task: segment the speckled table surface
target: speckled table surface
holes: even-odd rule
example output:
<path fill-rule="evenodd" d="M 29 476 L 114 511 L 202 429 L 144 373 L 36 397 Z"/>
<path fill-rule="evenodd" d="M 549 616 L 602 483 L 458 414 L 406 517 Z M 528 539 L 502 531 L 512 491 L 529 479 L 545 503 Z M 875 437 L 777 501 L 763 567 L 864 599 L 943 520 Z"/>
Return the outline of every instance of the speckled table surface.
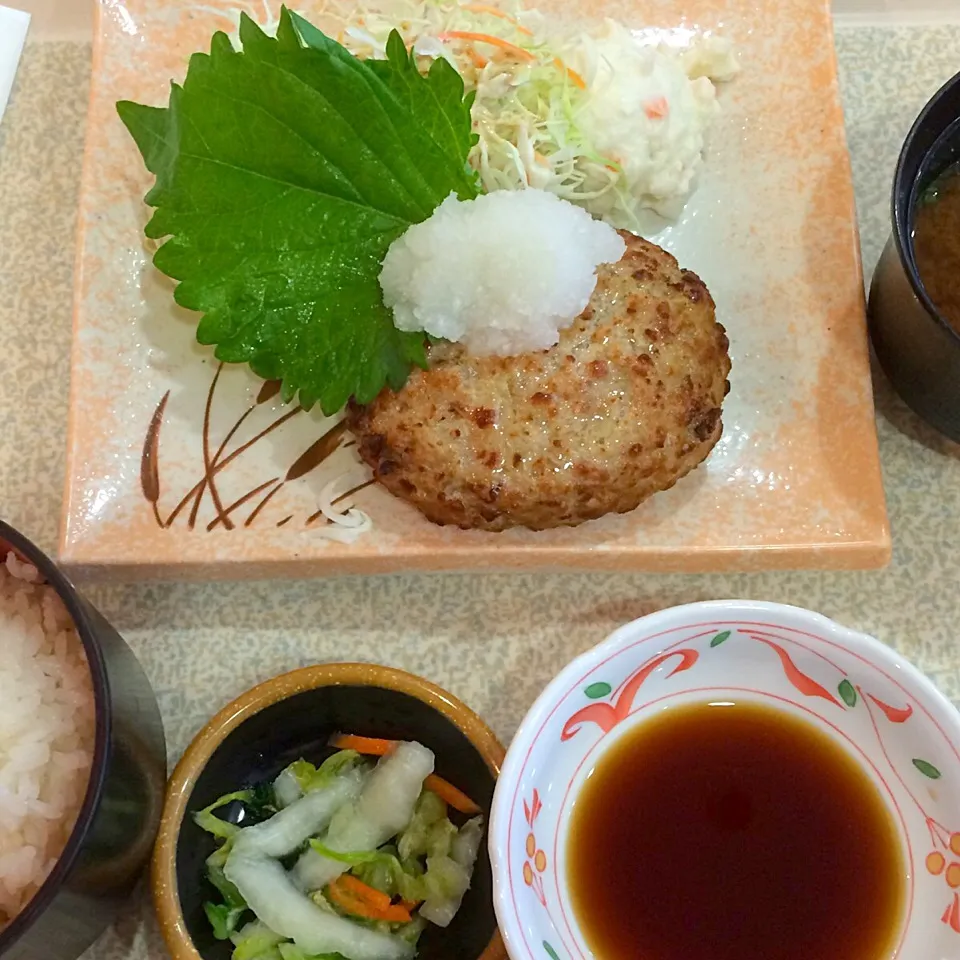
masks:
<path fill-rule="evenodd" d="M 960 535 L 960 448 L 939 438 L 910 415 L 877 376 L 878 427 L 894 543 L 893 565 L 881 572 L 714 576 L 557 575 L 411 576 L 254 584 L 97 586 L 89 596 L 132 643 L 158 692 L 173 761 L 211 713 L 255 682 L 305 663 L 344 658 L 376 660 L 424 674 L 460 696 L 489 721 L 505 742 L 539 691 L 564 664 L 624 622 L 663 606 L 709 598 L 742 597 L 801 604 L 884 639 L 921 667 L 960 706 L 960 594 L 956 561 Z M 48 41 L 28 44 L 10 106 L 0 131 L 0 515 L 52 551 L 55 547 L 63 480 L 75 208 L 83 137 L 90 50 L 86 44 Z M 960 62 L 960 28 L 841 28 L 837 40 L 862 235 L 865 272 L 870 275 L 887 235 L 889 182 L 900 145 L 917 111 Z M 142 897 L 89 954 L 90 960 L 157 957 L 165 955 Z"/>

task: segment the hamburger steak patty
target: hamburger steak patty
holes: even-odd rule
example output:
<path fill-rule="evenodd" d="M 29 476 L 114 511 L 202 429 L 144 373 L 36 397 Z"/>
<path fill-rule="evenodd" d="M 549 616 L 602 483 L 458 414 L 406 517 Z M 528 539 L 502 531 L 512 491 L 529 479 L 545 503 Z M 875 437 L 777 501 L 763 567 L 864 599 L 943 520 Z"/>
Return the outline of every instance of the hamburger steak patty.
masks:
<path fill-rule="evenodd" d="M 539 530 L 573 525 L 614 512 L 628 512 L 656 492 L 667 489 L 705 459 L 721 435 L 721 403 L 729 387 L 728 340 L 705 284 L 661 248 L 624 232 L 627 251 L 617 264 L 601 266 L 590 303 L 552 349 L 510 357 L 470 356 L 454 343 L 432 346 L 429 371 L 415 370 L 399 393 L 386 389 L 368 406 L 351 405 L 347 424 L 357 437 L 360 454 L 386 489 L 415 506 L 434 523 L 498 531 L 517 525 Z"/>

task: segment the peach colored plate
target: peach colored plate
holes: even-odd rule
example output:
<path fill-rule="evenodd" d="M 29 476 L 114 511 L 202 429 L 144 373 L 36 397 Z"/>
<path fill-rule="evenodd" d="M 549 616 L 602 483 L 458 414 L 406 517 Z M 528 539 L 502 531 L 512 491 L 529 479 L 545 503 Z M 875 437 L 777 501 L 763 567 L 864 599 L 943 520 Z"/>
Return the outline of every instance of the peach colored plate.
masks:
<path fill-rule="evenodd" d="M 369 479 L 348 437 L 314 412 L 292 411 L 242 367 L 222 369 L 193 339 L 195 318 L 174 307 L 169 282 L 154 270 L 142 237 L 149 177 L 113 106 L 119 98 L 165 104 L 170 79 L 182 79 L 189 53 L 206 47 L 214 29 L 230 29 L 240 0 L 101 0 L 81 201 L 68 471 L 60 558 L 87 575 L 222 577 L 459 568 L 589 568 L 676 571 L 818 567 L 877 567 L 889 560 L 890 544 L 877 450 L 852 185 L 839 99 L 829 11 L 824 0 L 545 0 L 539 6 L 561 16 L 614 16 L 632 26 L 671 29 L 680 40 L 694 27 L 721 31 L 736 43 L 744 71 L 720 92 L 722 112 L 711 136 L 705 174 L 682 218 L 653 237 L 707 281 L 730 336 L 734 364 L 722 439 L 705 466 L 630 514 L 603 518 L 572 530 L 492 534 L 437 527 L 375 485 L 349 492 Z M 351 514 L 355 529 L 330 524 L 320 510 L 321 500 Z M 248 12 L 263 21 L 274 0 L 248 0 Z"/>

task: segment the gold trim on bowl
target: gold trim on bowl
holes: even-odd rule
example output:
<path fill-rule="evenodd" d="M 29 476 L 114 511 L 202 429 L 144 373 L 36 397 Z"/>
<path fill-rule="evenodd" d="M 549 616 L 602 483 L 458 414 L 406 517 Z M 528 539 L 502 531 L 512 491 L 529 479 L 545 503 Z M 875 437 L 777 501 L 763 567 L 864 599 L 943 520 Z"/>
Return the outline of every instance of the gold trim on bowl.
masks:
<path fill-rule="evenodd" d="M 474 745 L 494 777 L 498 777 L 506 750 L 485 722 L 458 699 L 429 681 L 401 670 L 373 664 L 359 663 L 331 663 L 301 668 L 270 679 L 248 690 L 217 713 L 195 737 L 176 766 L 169 782 L 151 865 L 151 886 L 154 906 L 164 940 L 173 960 L 203 960 L 187 930 L 179 900 L 176 873 L 176 846 L 181 824 L 196 782 L 212 755 L 231 732 L 247 719 L 270 705 L 304 691 L 329 686 L 371 686 L 399 691 L 426 703 L 453 723 Z M 507 953 L 497 929 L 478 960 L 507 960 Z"/>

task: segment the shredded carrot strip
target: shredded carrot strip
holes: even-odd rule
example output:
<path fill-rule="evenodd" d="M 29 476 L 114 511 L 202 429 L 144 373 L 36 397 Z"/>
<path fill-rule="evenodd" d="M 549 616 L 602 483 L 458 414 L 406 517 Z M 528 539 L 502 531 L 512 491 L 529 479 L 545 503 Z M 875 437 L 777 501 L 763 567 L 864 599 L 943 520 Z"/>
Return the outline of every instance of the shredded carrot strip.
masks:
<path fill-rule="evenodd" d="M 410 912 L 400 904 L 389 906 L 382 914 L 380 918 L 386 921 L 394 923 L 406 923 L 410 922 L 412 918 Z"/>
<path fill-rule="evenodd" d="M 411 913 L 419 906 L 422 901 L 411 900 L 407 900 L 400 898 L 398 905 L 402 907 Z"/>
<path fill-rule="evenodd" d="M 353 750 L 364 755 L 383 756 L 395 749 L 397 742 L 387 739 L 372 738 L 349 734 L 335 734 L 329 741 L 330 745 L 338 750 Z"/>
<path fill-rule="evenodd" d="M 578 88 L 582 90 L 586 89 L 586 84 L 582 76 L 571 68 L 566 66 L 559 57 L 555 57 L 553 61 L 554 65 L 559 69 L 565 72 L 570 79 Z"/>
<path fill-rule="evenodd" d="M 370 919 L 402 923 L 410 922 L 411 918 L 409 910 L 401 904 L 392 904 L 389 896 L 363 883 L 351 875 L 343 875 L 328 885 L 327 890 L 331 900 L 345 911 L 354 915 Z"/>
<path fill-rule="evenodd" d="M 663 96 L 647 101 L 643 104 L 645 113 L 649 119 L 663 119 L 669 114 L 669 103 Z"/>
<path fill-rule="evenodd" d="M 391 903 L 391 896 L 368 885 L 352 875 L 344 874 L 339 879 L 340 887 L 366 903 L 373 909 L 380 911 L 387 909 Z"/>
<path fill-rule="evenodd" d="M 329 884 L 326 889 L 329 899 L 348 913 L 373 919 L 377 911 L 372 911 L 362 902 L 344 890 L 339 878 Z"/>
<path fill-rule="evenodd" d="M 441 41 L 456 39 L 487 43 L 503 50 L 522 60 L 531 61 L 536 60 L 535 56 L 528 51 L 499 37 L 483 33 L 468 31 L 448 31 L 438 36 Z"/>
<path fill-rule="evenodd" d="M 533 36 L 532 31 L 520 24 L 517 20 L 496 7 L 481 3 L 469 3 L 461 5 L 463 9 L 477 13 L 484 13 L 504 20 L 514 25 L 520 33 L 530 36 Z"/>
<path fill-rule="evenodd" d="M 488 60 L 477 51 L 471 47 L 468 52 L 469 57 L 476 68 L 481 69 L 487 65 Z"/>
<path fill-rule="evenodd" d="M 353 750 L 364 755 L 384 756 L 397 747 L 397 741 L 379 738 L 372 738 L 349 734 L 335 734 L 328 743 L 337 750 Z M 462 813 L 472 815 L 480 813 L 481 809 L 472 799 L 447 781 L 432 773 L 424 782 L 424 786 L 436 794 L 450 806 Z"/>
<path fill-rule="evenodd" d="M 447 781 L 434 774 L 430 774 L 424 782 L 424 786 L 443 800 L 450 806 L 462 813 L 472 815 L 480 813 L 481 809 L 472 799 Z"/>

